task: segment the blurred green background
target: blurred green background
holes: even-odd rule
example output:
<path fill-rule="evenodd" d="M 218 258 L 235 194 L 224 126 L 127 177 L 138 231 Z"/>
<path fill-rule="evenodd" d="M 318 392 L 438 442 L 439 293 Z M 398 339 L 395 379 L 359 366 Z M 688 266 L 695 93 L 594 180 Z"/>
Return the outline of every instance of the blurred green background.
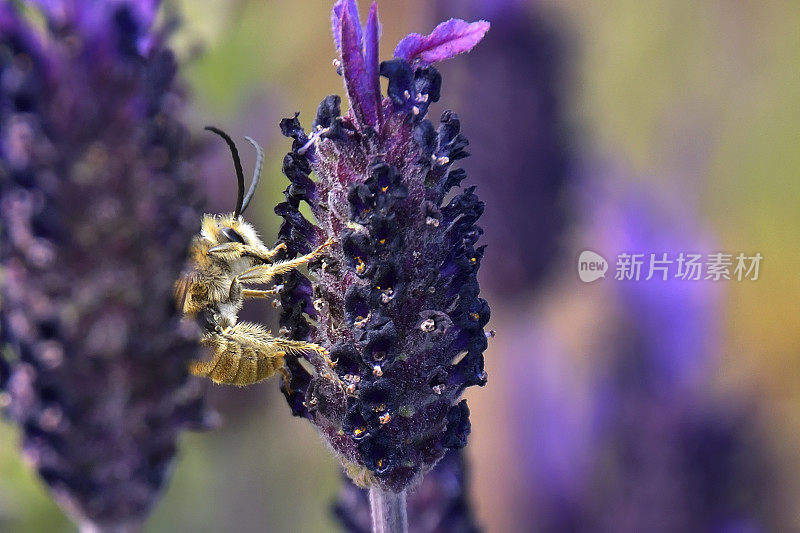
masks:
<path fill-rule="evenodd" d="M 800 79 L 797 68 L 800 63 L 800 2 L 747 0 L 627 0 L 555 2 L 542 0 L 534 6 L 558 22 L 574 47 L 571 110 L 583 152 L 610 155 L 625 165 L 627 178 L 658 191 L 665 187 L 681 191 L 683 201 L 697 210 L 723 251 L 760 252 L 764 257 L 761 279 L 755 282 L 725 285 L 725 357 L 712 387 L 720 393 L 757 397 L 758 409 L 782 472 L 788 502 L 800 499 L 800 262 Z M 197 136 L 206 123 L 258 138 L 268 153 L 261 188 L 249 215 L 270 241 L 279 220 L 271 211 L 285 185 L 279 164 L 290 144 L 278 134 L 278 120 L 299 110 L 307 126 L 321 98 L 344 90 L 330 63 L 335 55 L 329 29 L 329 2 L 277 0 L 184 0 L 174 4 L 185 20 L 175 44 L 185 63 L 184 76 L 194 96 L 189 120 Z M 172 480 L 145 531 L 337 531 L 328 509 L 338 487 L 339 467 L 308 423 L 291 417 L 274 381 L 241 390 L 208 387 L 210 403 L 222 414 L 223 424 L 217 431 L 184 435 Z M 506 367 L 500 343 L 493 343 L 485 355 L 489 386 L 469 392 L 473 432 L 467 451 L 474 468 L 473 496 L 479 520 L 491 531 L 510 531 L 514 523 L 515 449 L 503 424 L 507 400 L 501 379 L 514 370 Z M 0 423 L 0 531 L 73 531 L 73 527 L 47 496 L 43 486 L 17 455 L 17 429 Z M 435 23 L 429 1 L 381 2 L 383 29 L 381 58 L 389 57 L 397 39 L 412 31 L 428 32 Z M 206 182 L 212 209 L 231 209 L 233 174 L 224 158 L 222 166 L 210 162 L 198 176 Z M 542 300 L 582 317 L 580 295 L 573 278 L 555 278 L 549 286 L 561 288 L 561 297 L 548 290 Z M 503 332 L 502 320 L 516 311 L 499 307 L 490 326 Z M 800 530 L 800 510 L 789 510 L 793 530 Z M 448 80 L 444 79 L 443 102 L 456 108 L 465 102 L 448 102 Z M 467 137 L 480 123 L 462 125 Z M 454 60 L 467 64 L 469 56 Z"/>

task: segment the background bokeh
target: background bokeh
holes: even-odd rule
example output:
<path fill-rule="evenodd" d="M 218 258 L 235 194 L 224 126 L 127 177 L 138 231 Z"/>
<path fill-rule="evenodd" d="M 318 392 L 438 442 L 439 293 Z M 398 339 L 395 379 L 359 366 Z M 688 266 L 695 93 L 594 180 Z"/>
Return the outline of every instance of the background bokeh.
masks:
<path fill-rule="evenodd" d="M 468 391 L 473 431 L 467 454 L 472 466 L 472 498 L 479 522 L 489 531 L 799 531 L 800 525 L 800 398 L 800 209 L 800 150 L 800 42 L 797 38 L 800 3 L 746 0 L 475 1 L 407 1 L 380 3 L 383 24 L 382 59 L 409 31 L 428 32 L 442 16 L 487 17 L 495 25 L 476 51 L 445 66 L 441 108 L 451 107 L 462 115 L 462 130 L 473 141 L 473 158 L 464 163 L 487 203 L 485 243 L 489 245 L 483 283 L 498 334 L 486 353 L 487 387 Z M 184 23 L 175 40 L 194 99 L 190 123 L 199 138 L 205 123 L 260 140 L 267 154 L 262 184 L 248 215 L 270 242 L 280 220 L 271 211 L 285 185 L 279 164 L 289 145 L 277 129 L 278 120 L 298 110 L 307 124 L 322 96 L 343 91 L 331 63 L 335 53 L 329 32 L 329 3 L 282 0 L 185 0 L 167 5 L 181 11 Z M 339 466 L 309 425 L 292 417 L 274 381 L 245 389 L 208 387 L 208 397 L 224 421 L 217 431 L 184 435 L 171 484 L 146 527 L 146 531 L 337 531 L 329 508 L 339 487 Z M 589 248 L 612 257 L 620 250 L 760 252 L 764 258 L 759 281 L 685 285 L 689 282 L 623 284 L 608 278 L 587 286 L 574 273 L 577 254 Z M 72 527 L 16 452 L 17 429 L 0 423 L 0 531 L 72 531 Z M 229 156 L 215 143 L 197 178 L 207 190 L 210 211 L 231 210 L 235 194 Z M 273 310 L 250 304 L 248 316 L 275 323 Z M 519 276 L 502 267 L 530 262 Z M 555 162 L 541 153 L 562 152 Z M 509 12 L 515 24 L 502 26 Z"/>

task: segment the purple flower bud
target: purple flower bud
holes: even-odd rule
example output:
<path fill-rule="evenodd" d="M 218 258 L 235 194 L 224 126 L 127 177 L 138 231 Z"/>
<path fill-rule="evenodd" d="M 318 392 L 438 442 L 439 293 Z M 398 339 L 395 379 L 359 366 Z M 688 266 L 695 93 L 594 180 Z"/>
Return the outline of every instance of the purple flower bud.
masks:
<path fill-rule="evenodd" d="M 188 384 L 186 366 L 197 350 L 192 331 L 182 325 L 172 302 L 172 289 L 200 215 L 189 169 L 186 165 L 188 135 L 180 120 L 184 97 L 175 82 L 176 60 L 163 43 L 166 35 L 150 27 L 156 2 L 41 1 L 47 26 L 43 37 L 7 2 L 0 5 L 0 265 L 3 272 L 0 335 L 3 356 L 13 353 L 13 360 L 0 362 L 0 400 L 7 405 L 6 414 L 22 428 L 22 449 L 60 504 L 77 521 L 101 527 L 140 523 L 148 514 L 166 481 L 181 429 L 206 425 L 207 417 L 198 390 Z"/>
<path fill-rule="evenodd" d="M 292 375 L 291 391 L 284 391 L 295 415 L 309 417 L 341 459 L 351 477 L 364 484 L 399 493 L 433 467 L 448 449 L 464 447 L 470 427 L 466 402 L 458 400 L 466 386 L 486 384 L 482 354 L 488 343 L 483 329 L 489 319 L 489 306 L 480 297 L 476 275 L 484 250 L 477 243 L 482 231 L 475 223 L 484 209 L 471 186 L 446 201 L 448 192 L 465 178 L 465 172 L 451 165 L 467 155 L 458 117 L 449 110 L 442 115 L 438 129 L 425 117 L 430 103 L 439 101 L 441 78 L 436 68 L 414 57 L 424 49 L 437 49 L 427 60 L 442 60 L 474 47 L 487 28 L 487 23 L 452 22 L 457 31 L 447 33 L 437 30 L 428 38 L 414 37 L 420 45 L 409 46 L 409 56 L 377 64 L 378 6 L 373 4 L 365 29 L 361 28 L 354 0 L 337 2 L 333 10 L 333 32 L 341 54 L 341 69 L 351 109 L 342 117 L 339 96 L 327 96 L 320 105 L 310 133 L 305 133 L 296 116 L 281 122 L 282 133 L 294 139 L 292 150 L 285 158 L 283 169 L 291 183 L 275 212 L 285 218 L 278 237 L 292 255 L 308 252 L 331 237 L 336 241 L 326 259 L 311 265 L 314 282 L 296 272 L 285 277 L 281 300 L 281 332 L 295 339 L 307 339 L 328 349 L 336 365 L 334 377 L 320 367 L 313 376 L 295 358 L 286 359 Z M 307 202 L 316 220 L 312 224 L 299 211 L 300 201 Z M 378 74 L 388 78 L 388 97 L 379 94 Z"/>

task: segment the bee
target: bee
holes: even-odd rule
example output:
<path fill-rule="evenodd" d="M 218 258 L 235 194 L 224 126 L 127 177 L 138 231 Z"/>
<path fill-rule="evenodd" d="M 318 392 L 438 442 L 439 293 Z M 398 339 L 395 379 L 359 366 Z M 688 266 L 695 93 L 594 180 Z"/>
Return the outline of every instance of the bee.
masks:
<path fill-rule="evenodd" d="M 175 295 L 178 308 L 187 316 L 197 319 L 202 331 L 201 344 L 211 349 L 213 356 L 210 360 L 195 360 L 190 365 L 190 372 L 195 375 L 208 377 L 216 383 L 243 386 L 263 381 L 280 371 L 288 387 L 290 375 L 284 364 L 285 355 L 315 355 L 322 358 L 329 367 L 333 367 L 325 349 L 317 344 L 291 340 L 272 335 L 267 329 L 258 324 L 238 321 L 238 313 L 245 299 L 259 299 L 268 298 L 279 293 L 280 286 L 267 289 L 245 288 L 250 284 L 267 285 L 273 283 L 276 277 L 289 272 L 320 256 L 333 242 L 329 240 L 308 254 L 290 260 L 273 261 L 285 247 L 283 243 L 271 249 L 264 245 L 253 226 L 242 219 L 242 215 L 252 199 L 259 180 L 264 152 L 252 138 L 244 137 L 257 150 L 257 159 L 251 184 L 245 196 L 242 165 L 234 142 L 226 133 L 214 126 L 205 129 L 222 137 L 229 147 L 232 155 L 238 184 L 237 202 L 233 213 L 221 215 L 203 215 L 200 232 L 190 243 L 188 267 L 175 284 Z"/>

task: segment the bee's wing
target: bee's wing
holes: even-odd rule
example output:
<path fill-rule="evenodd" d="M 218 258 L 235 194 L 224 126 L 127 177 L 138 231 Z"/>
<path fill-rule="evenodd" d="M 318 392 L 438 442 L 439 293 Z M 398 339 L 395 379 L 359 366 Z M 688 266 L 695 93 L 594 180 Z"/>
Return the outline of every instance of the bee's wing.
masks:
<path fill-rule="evenodd" d="M 189 313 L 191 310 L 191 287 L 200 280 L 200 272 L 195 269 L 190 269 L 182 273 L 182 274 L 175 283 L 174 292 L 176 307 L 178 310 L 184 313 Z"/>

